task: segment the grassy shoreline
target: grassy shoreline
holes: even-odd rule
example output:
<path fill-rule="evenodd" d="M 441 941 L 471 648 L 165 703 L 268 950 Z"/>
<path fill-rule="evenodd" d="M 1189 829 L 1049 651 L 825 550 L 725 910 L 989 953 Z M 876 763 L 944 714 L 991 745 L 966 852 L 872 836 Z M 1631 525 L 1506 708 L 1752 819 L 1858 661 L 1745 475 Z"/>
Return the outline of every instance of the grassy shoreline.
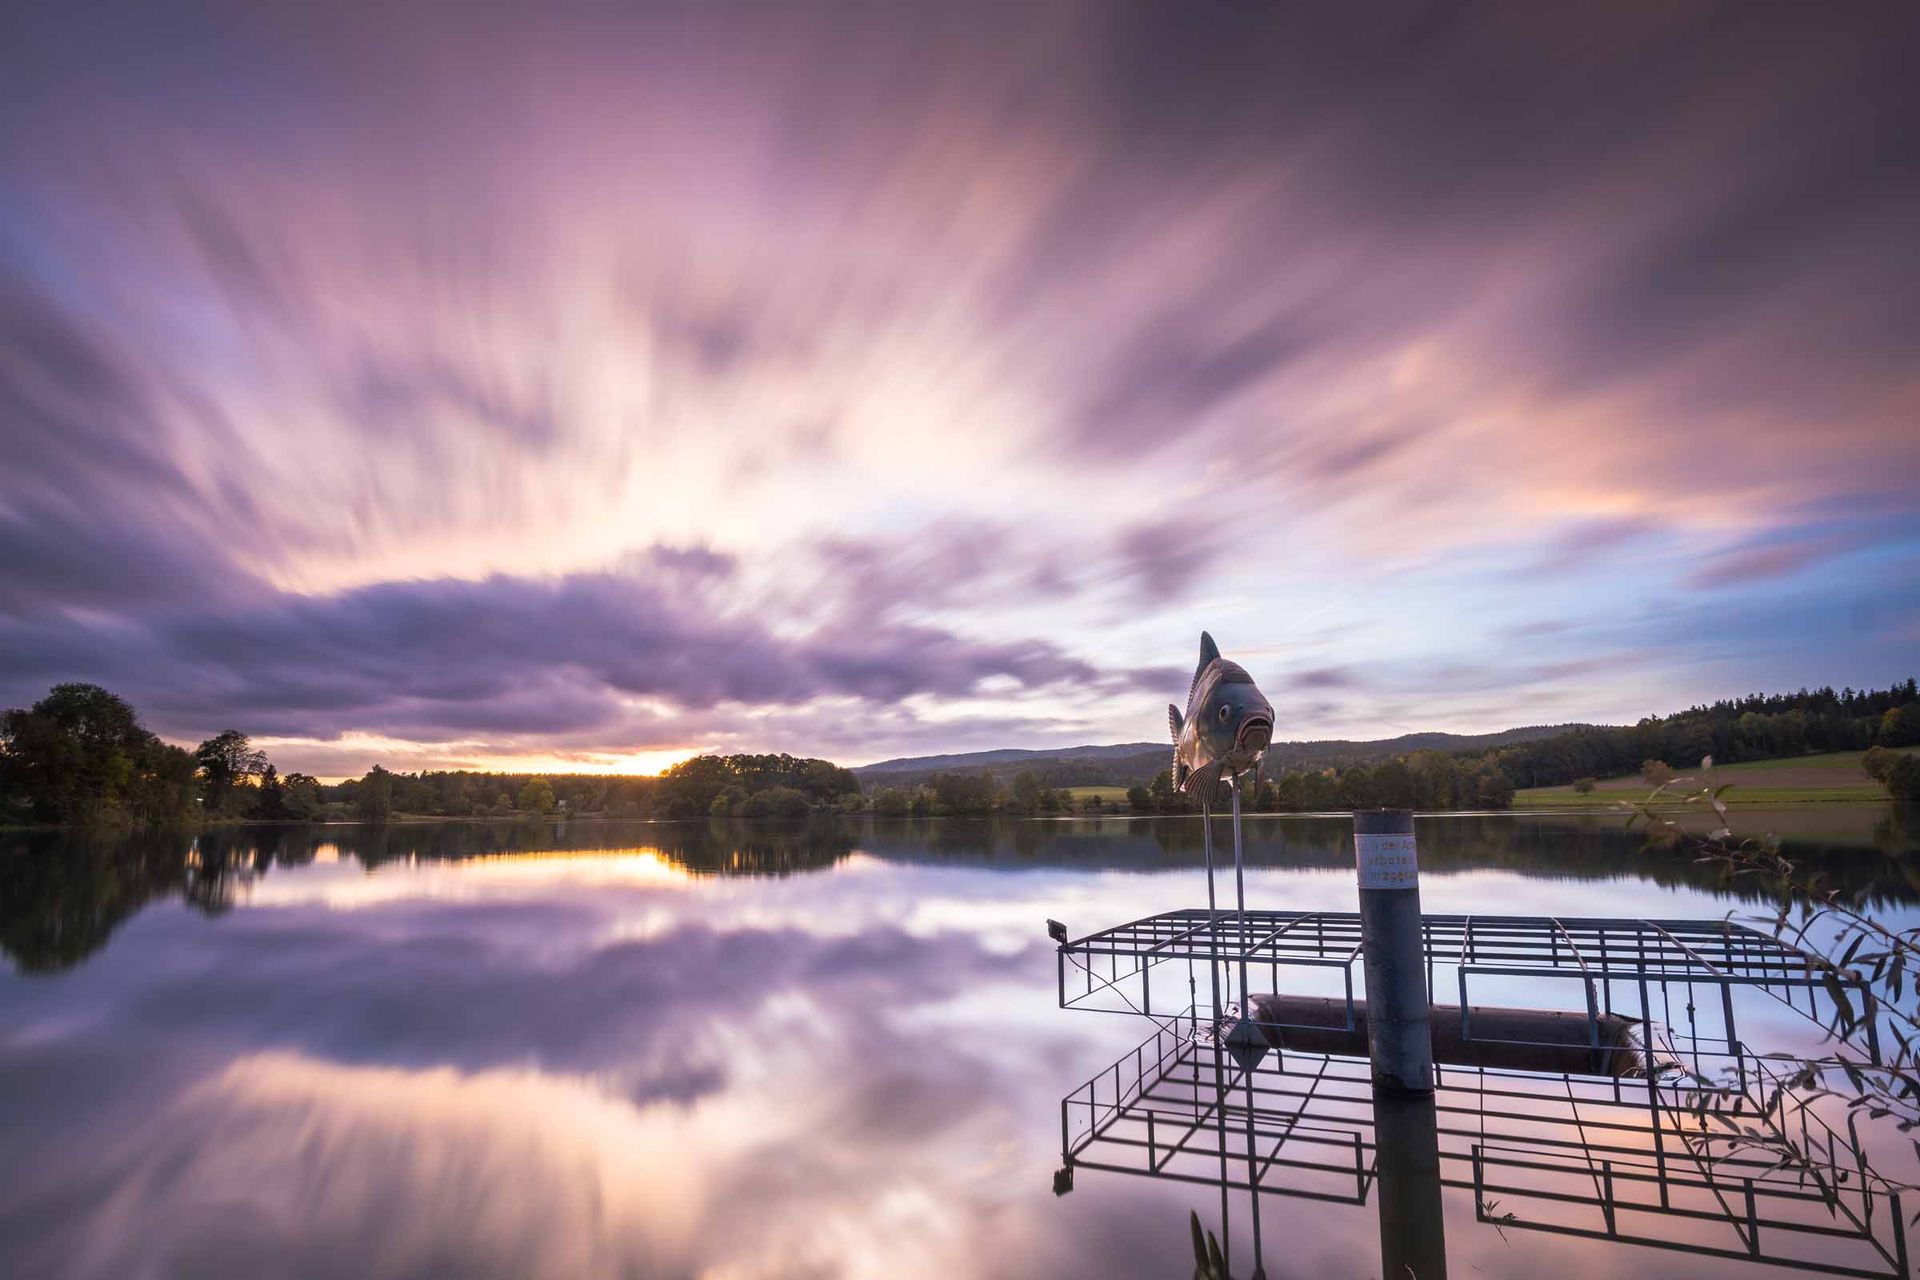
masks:
<path fill-rule="evenodd" d="M 1688 775 L 1700 780 L 1695 785 L 1678 784 L 1673 790 L 1683 793 L 1706 783 L 1728 787 L 1722 798 L 1731 806 L 1885 803 L 1891 800 L 1885 787 L 1866 774 L 1861 764 L 1864 752 L 1838 752 L 1716 766 L 1707 772 Z M 1644 800 L 1654 789 L 1638 776 L 1599 780 L 1592 791 L 1582 795 L 1569 785 L 1521 790 L 1514 795 L 1513 809 L 1603 809 Z M 1682 807 L 1677 797 L 1671 807 Z"/>

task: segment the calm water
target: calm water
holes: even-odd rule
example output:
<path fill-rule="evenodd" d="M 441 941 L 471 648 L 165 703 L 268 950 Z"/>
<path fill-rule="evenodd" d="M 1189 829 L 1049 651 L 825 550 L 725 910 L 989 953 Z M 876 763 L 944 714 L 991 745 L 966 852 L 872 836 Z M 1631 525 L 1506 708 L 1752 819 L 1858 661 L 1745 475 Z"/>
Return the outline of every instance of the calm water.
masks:
<path fill-rule="evenodd" d="M 0 835 L 0 1241 L 0 1276 L 1188 1276 L 1193 1268 L 1188 1211 L 1221 1226 L 1217 1188 L 1082 1169 L 1060 1196 L 1061 1099 L 1152 1031 L 1136 1018 L 1058 1010 L 1048 916 L 1081 933 L 1202 899 L 1196 821 L 1093 821 L 778 829 L 605 823 L 267 829 L 115 842 Z M 1423 894 L 1428 911 L 1703 917 L 1750 909 L 1683 858 L 1646 853 L 1610 819 L 1501 816 L 1421 819 Z M 1446 1193 L 1446 1255 L 1452 1276 L 1779 1275 L 1780 1270 L 1477 1221 L 1471 1192 Z M 1743 815 L 1751 824 L 1797 834 L 1800 849 L 1904 920 L 1919 901 L 1911 826 L 1871 808 Z M 1346 823 L 1293 817 L 1249 820 L 1249 903 L 1293 910 L 1355 907 Z M 1267 1275 L 1379 1275 L 1378 1205 L 1262 1197 Z M 1234 1225 L 1235 1275 L 1252 1270 L 1244 1228 Z"/>

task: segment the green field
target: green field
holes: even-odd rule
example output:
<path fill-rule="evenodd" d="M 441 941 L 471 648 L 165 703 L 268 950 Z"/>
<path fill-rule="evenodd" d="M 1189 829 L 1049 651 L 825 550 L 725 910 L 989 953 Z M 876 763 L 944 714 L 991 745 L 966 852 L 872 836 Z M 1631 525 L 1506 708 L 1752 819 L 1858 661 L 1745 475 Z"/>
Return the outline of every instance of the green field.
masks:
<path fill-rule="evenodd" d="M 1862 752 L 1843 752 L 1716 766 L 1704 778 L 1714 785 L 1731 785 L 1723 797 L 1728 804 L 1767 805 L 1886 801 L 1887 791 L 1861 769 Z M 1637 774 L 1630 777 L 1599 780 L 1592 794 L 1577 794 L 1571 786 L 1526 789 L 1515 793 L 1514 808 L 1604 808 L 1645 798 L 1653 790 Z M 1675 786 L 1668 793 L 1699 788 Z"/>

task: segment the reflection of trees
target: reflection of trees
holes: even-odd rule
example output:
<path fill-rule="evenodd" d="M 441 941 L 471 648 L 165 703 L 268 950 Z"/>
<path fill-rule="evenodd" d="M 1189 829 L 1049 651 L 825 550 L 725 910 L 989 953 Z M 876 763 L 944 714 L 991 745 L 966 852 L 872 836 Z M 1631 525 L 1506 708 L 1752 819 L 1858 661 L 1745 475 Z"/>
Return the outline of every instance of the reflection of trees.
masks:
<path fill-rule="evenodd" d="M 1769 888 L 1753 879 L 1730 883 L 1685 853 L 1647 849 L 1645 835 L 1613 816 L 1475 815 L 1421 821 L 1419 860 L 1428 873 L 1504 868 L 1522 875 L 1585 880 L 1642 879 L 1664 887 L 1697 889 L 1756 903 L 1768 900 Z M 1150 871 L 1203 862 L 1202 826 L 1197 818 L 1024 821 L 998 819 L 871 821 L 861 836 L 861 847 L 876 856 L 903 861 L 956 859 L 970 862 Z M 1920 884 L 1914 883 L 1913 840 L 1889 818 L 1875 832 L 1849 844 L 1829 839 L 1787 839 L 1786 848 L 1809 866 L 1817 866 L 1833 887 L 1866 892 L 1871 905 L 1920 902 Z M 1352 829 L 1349 817 L 1250 818 L 1244 827 L 1246 861 L 1254 866 L 1336 870 L 1352 867 Z M 1227 848 L 1225 822 L 1216 830 L 1216 857 Z"/>
<path fill-rule="evenodd" d="M 694 872 L 726 876 L 781 876 L 825 868 L 848 856 L 855 847 L 856 824 L 845 821 L 828 819 L 756 826 L 726 819 L 678 825 L 657 843 L 662 853 L 672 861 Z"/>
<path fill-rule="evenodd" d="M 759 825 L 720 819 L 661 823 L 516 822 L 382 825 L 308 829 L 349 857 L 371 867 L 394 861 L 446 861 L 527 854 L 620 852 L 643 848 L 690 872 L 723 875 L 782 875 L 825 867 L 847 856 L 854 849 L 854 826 L 834 820 Z"/>
<path fill-rule="evenodd" d="M 119 925 L 152 901 L 178 894 L 207 912 L 221 911 L 230 901 L 233 870 L 220 861 L 209 862 L 196 854 L 194 838 L 184 833 L 152 832 L 137 837 L 38 833 L 10 838 L 0 850 L 0 947 L 25 972 L 55 971 L 75 965 L 101 947 Z"/>
<path fill-rule="evenodd" d="M 1886 815 L 1875 825 L 1874 842 L 1878 848 L 1889 855 L 1901 858 L 1900 865 L 1910 881 L 1914 881 L 1917 875 L 1912 862 L 1913 855 L 1920 852 L 1920 802 L 1899 802 L 1889 806 Z M 1916 883 L 1916 889 L 1920 889 L 1920 883 Z"/>
<path fill-rule="evenodd" d="M 345 826 L 221 827 L 202 832 L 156 831 L 93 834 L 39 831 L 0 836 L 0 948 L 25 972 L 52 972 L 77 965 L 103 946 L 115 930 L 149 903 L 177 896 L 207 914 L 220 914 L 232 905 L 238 888 L 278 867 L 305 866 L 324 846 L 369 868 L 390 863 L 558 853 L 617 853 L 643 847 L 690 871 L 710 875 L 784 875 L 818 869 L 845 858 L 855 846 L 856 827 L 843 821 L 763 825 L 717 821 L 661 824 L 523 822 Z"/>
<path fill-rule="evenodd" d="M 73 966 L 102 946 L 117 926 L 153 900 L 177 895 L 209 914 L 228 908 L 237 887 L 276 868 L 310 864 L 323 845 L 369 868 L 399 861 L 446 861 L 531 854 L 649 851 L 697 875 L 782 876 L 827 868 L 859 849 L 884 860 L 1151 872 L 1202 862 L 1200 821 L 1174 817 L 1147 820 L 821 819 L 787 824 L 713 820 L 659 823 L 523 821 L 215 828 L 195 835 L 153 831 L 112 835 L 38 831 L 0 836 L 0 948 L 27 972 Z M 1421 863 L 1429 873 L 1493 868 L 1525 875 L 1590 880 L 1632 878 L 1714 892 L 1748 902 L 1767 901 L 1769 887 L 1750 878 L 1729 884 L 1684 853 L 1652 851 L 1618 820 L 1599 816 L 1494 815 L 1426 821 L 1421 825 Z M 1920 876 L 1913 853 L 1920 812 L 1892 810 L 1857 841 L 1788 840 L 1789 854 L 1844 892 L 1864 892 L 1870 907 L 1920 902 Z M 1350 819 L 1291 817 L 1250 820 L 1245 827 L 1248 865 L 1338 870 L 1352 867 Z"/>

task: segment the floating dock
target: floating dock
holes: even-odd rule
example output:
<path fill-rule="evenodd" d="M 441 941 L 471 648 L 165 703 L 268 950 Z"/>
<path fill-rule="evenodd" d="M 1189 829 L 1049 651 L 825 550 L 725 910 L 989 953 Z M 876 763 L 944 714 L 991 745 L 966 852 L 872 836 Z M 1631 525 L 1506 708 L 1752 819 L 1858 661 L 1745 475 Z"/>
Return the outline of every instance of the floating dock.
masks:
<path fill-rule="evenodd" d="M 1821 1089 L 1800 1087 L 1837 1061 L 1850 1073 L 1881 1063 L 1876 999 L 1865 977 L 1736 920 L 1422 914 L 1413 815 L 1398 810 L 1355 814 L 1359 913 L 1246 908 L 1236 802 L 1232 909 L 1216 906 L 1211 838 L 1207 838 L 1208 907 L 1166 911 L 1076 938 L 1053 920 L 1062 1008 L 1138 1014 L 1156 1025 L 1152 1037 L 1061 1100 L 1062 1192 L 1082 1169 L 1133 1174 L 1217 1187 L 1223 1250 L 1234 1254 L 1229 1191 L 1245 1191 L 1256 1278 L 1263 1275 L 1262 1197 L 1378 1204 L 1382 1274 L 1446 1278 L 1446 1191 L 1471 1191 L 1477 1220 L 1500 1230 L 1534 1230 L 1790 1267 L 1802 1273 L 1906 1280 L 1910 1267 L 1900 1189 L 1870 1169 L 1850 1108 L 1819 1115 Z"/>
<path fill-rule="evenodd" d="M 1828 1125 L 1805 1099 L 1788 1090 L 1772 1113 L 1700 1104 L 1702 1083 L 1436 1064 L 1437 1087 L 1431 1103 L 1382 1102 L 1373 1090 L 1367 1057 L 1288 1050 L 1248 1062 L 1174 1024 L 1161 1030 L 1061 1100 L 1062 1188 L 1081 1170 L 1151 1177 L 1250 1194 L 1240 1224 L 1260 1257 L 1260 1199 L 1269 1196 L 1360 1205 L 1379 1195 L 1388 1247 L 1418 1251 L 1422 1214 L 1388 1211 L 1394 1181 L 1408 1163 L 1437 1166 L 1437 1186 L 1472 1192 L 1476 1220 L 1505 1231 L 1537 1231 L 1787 1267 L 1800 1273 L 1902 1280 L 1909 1275 L 1906 1210 L 1900 1194 L 1872 1171 L 1855 1136 Z M 1740 1139 L 1756 1123 L 1796 1143 L 1821 1181 Z M 1779 1084 L 1779 1063 L 1749 1059 L 1749 1087 L 1763 1096 Z"/>
<path fill-rule="evenodd" d="M 1751 1056 L 1740 1036 L 1740 1011 L 1745 993 L 1762 994 L 1817 1024 L 1836 983 L 1866 1016 L 1863 1057 L 1878 1062 L 1872 991 L 1859 975 L 1831 975 L 1810 956 L 1768 933 L 1732 921 L 1427 914 L 1420 928 L 1428 990 L 1457 992 L 1457 1005 L 1443 1009 L 1464 1043 L 1565 1044 L 1560 1032 L 1534 1040 L 1514 1035 L 1511 1018 L 1475 1029 L 1476 1004 L 1511 1005 L 1518 991 L 1585 1019 L 1589 1046 L 1597 1050 L 1614 1043 L 1614 1020 L 1622 1016 L 1664 1027 L 1677 1055 Z M 1181 909 L 1136 920 L 1060 944 L 1057 958 L 1060 1007 L 1155 1015 L 1189 1007 L 1206 1010 L 1196 976 L 1202 973 L 1224 993 L 1219 1012 L 1252 1010 L 1255 1024 L 1275 1030 L 1360 1030 L 1362 927 L 1358 913 Z M 1262 1020 L 1257 1007 L 1261 993 L 1324 995 L 1337 1002 L 1342 1020 Z"/>

